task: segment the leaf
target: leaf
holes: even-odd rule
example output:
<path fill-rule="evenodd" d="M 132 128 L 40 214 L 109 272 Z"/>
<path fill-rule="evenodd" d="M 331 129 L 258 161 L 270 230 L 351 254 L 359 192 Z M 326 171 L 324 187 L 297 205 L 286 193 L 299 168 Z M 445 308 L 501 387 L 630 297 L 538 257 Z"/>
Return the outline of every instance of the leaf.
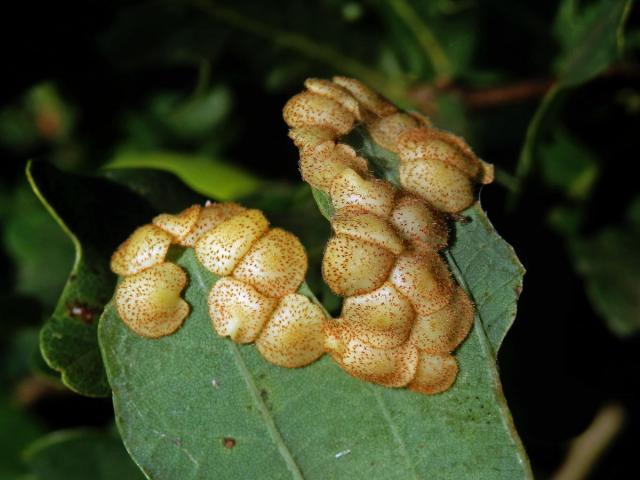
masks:
<path fill-rule="evenodd" d="M 189 187 L 202 194 L 217 200 L 231 200 L 254 192 L 262 185 L 258 179 L 234 166 L 215 160 L 194 155 L 163 151 L 153 152 L 140 152 L 124 150 L 117 153 L 115 157 L 108 163 L 107 167 L 112 169 L 131 168 L 149 168 L 158 169 L 173 173 L 183 180 Z"/>
<path fill-rule="evenodd" d="M 559 83 L 563 86 L 574 86 L 584 83 L 601 73 L 618 58 L 622 28 L 630 11 L 632 2 L 628 0 L 602 0 L 588 5 L 577 11 L 576 6 L 577 0 L 564 0 L 559 7 L 554 30 L 562 45 L 562 52 L 558 60 L 558 69 Z"/>
<path fill-rule="evenodd" d="M 597 158 L 588 148 L 580 143 L 563 130 L 559 129 L 555 132 L 553 141 L 540 145 L 540 163 L 543 179 L 546 184 L 561 191 L 571 199 L 587 199 L 599 175 L 600 171 Z"/>
<path fill-rule="evenodd" d="M 43 326 L 40 333 L 40 346 L 42 354 L 50 367 L 62 373 L 62 381 L 75 392 L 90 396 L 108 396 L 109 388 L 97 343 L 97 320 L 113 291 L 116 279 L 109 269 L 110 256 L 116 247 L 139 225 L 150 220 L 152 216 L 160 211 L 178 210 L 195 197 L 171 177 L 159 172 L 151 172 L 142 177 L 137 172 L 109 173 L 101 177 L 85 177 L 65 173 L 44 162 L 28 163 L 27 176 L 32 188 L 49 212 L 73 242 L 76 256 L 72 271 L 51 317 Z M 42 264 L 38 267 L 45 270 L 48 265 Z"/>
<path fill-rule="evenodd" d="M 565 89 L 577 86 L 597 76 L 617 59 L 619 46 L 621 44 L 622 30 L 631 6 L 631 0 L 602 0 L 580 13 L 576 12 L 574 0 L 564 0 L 558 11 L 555 30 L 561 41 L 563 48 L 559 55 L 560 66 L 557 81 L 547 92 L 540 103 L 528 126 L 516 169 L 518 184 L 517 188 L 511 195 L 509 203 L 514 206 L 521 193 L 524 182 L 533 169 L 537 158 L 537 148 L 542 137 L 550 130 L 554 123 L 551 113 Z"/>
<path fill-rule="evenodd" d="M 510 246 L 498 237 L 478 205 L 464 212 L 469 221 L 456 223 L 455 241 L 449 252 L 452 268 L 478 305 L 474 329 L 457 353 L 461 371 L 454 387 L 445 393 L 429 397 L 403 389 L 390 389 L 362 382 L 345 374 L 328 356 L 302 369 L 283 369 L 267 363 L 252 345 L 237 345 L 213 332 L 206 299 L 215 278 L 200 266 L 190 249 L 176 259 L 191 279 L 184 296 L 193 311 L 176 334 L 153 341 L 138 336 L 125 327 L 111 303 L 100 320 L 99 339 L 112 390 L 117 423 L 128 451 L 146 474 L 152 478 L 434 478 L 515 479 L 531 477 L 528 461 L 516 432 L 501 389 L 494 357 L 514 318 L 523 270 Z"/>
<path fill-rule="evenodd" d="M 3 394 L 0 397 L 0 478 L 8 480 L 13 480 L 24 479 L 26 469 L 20 458 L 23 449 L 31 442 L 42 434 L 42 429 L 35 420 L 14 406 L 10 404 Z"/>
<path fill-rule="evenodd" d="M 35 479 L 42 480 L 83 480 L 89 478 L 93 480 L 130 480 L 143 479 L 144 477 L 129 457 L 118 436 L 114 433 L 85 430 L 70 430 L 51 433 L 39 439 L 30 445 L 25 453 L 25 461 Z"/>
<path fill-rule="evenodd" d="M 12 258 L 16 267 L 15 292 L 33 297 L 49 307 L 55 305 L 73 260 L 73 248 L 69 240 L 35 196 L 25 181 L 6 202 L 14 207 L 7 212 L 7 218 L 3 220 L 3 242 L 7 252 Z M 43 269 L 44 264 L 47 268 Z"/>
<path fill-rule="evenodd" d="M 588 239 L 575 238 L 570 243 L 571 250 L 577 270 L 582 276 L 586 284 L 586 290 L 594 309 L 605 321 L 610 330 L 622 338 L 640 332 L 640 231 L 610 226 Z"/>

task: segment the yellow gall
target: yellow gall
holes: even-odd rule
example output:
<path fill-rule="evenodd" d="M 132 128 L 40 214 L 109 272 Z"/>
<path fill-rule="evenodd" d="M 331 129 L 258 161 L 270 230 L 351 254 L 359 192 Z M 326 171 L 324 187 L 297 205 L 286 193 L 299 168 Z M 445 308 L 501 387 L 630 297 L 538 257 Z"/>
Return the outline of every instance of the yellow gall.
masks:
<path fill-rule="evenodd" d="M 341 357 L 336 352 L 334 358 L 339 357 L 338 362 L 345 371 L 355 377 L 365 381 L 396 388 L 405 386 L 415 377 L 418 361 L 418 351 L 414 346 L 408 343 L 395 348 L 384 349 L 371 346 L 355 336 L 346 326 L 341 325 L 342 332 L 337 335 L 343 340 L 343 352 Z"/>
<path fill-rule="evenodd" d="M 270 297 L 279 298 L 287 294 L 297 291 L 305 276 L 307 267 L 307 256 L 304 248 L 296 236 L 282 229 L 276 228 L 271 230 L 256 242 L 233 271 L 233 277 L 253 286 L 259 292 Z"/>
<path fill-rule="evenodd" d="M 354 169 L 346 168 L 340 175 L 335 178 L 330 190 L 330 195 L 334 208 L 338 210 L 348 206 L 356 206 L 364 210 L 384 218 L 387 218 L 391 212 L 394 204 L 395 190 L 392 185 L 388 182 L 376 179 L 363 179 Z"/>
<path fill-rule="evenodd" d="M 398 109 L 376 92 L 361 82 L 355 79 L 346 77 L 337 76 L 333 78 L 333 82 L 349 91 L 358 101 L 362 107 L 371 112 L 376 116 L 383 117 L 395 113 Z"/>
<path fill-rule="evenodd" d="M 155 217 L 152 222 L 155 225 L 173 236 L 176 242 L 184 245 L 184 241 L 196 224 L 200 216 L 201 209 L 200 205 L 192 205 L 192 206 L 175 215 L 163 213 Z"/>
<path fill-rule="evenodd" d="M 338 103 L 352 114 L 357 120 L 361 120 L 360 108 L 358 102 L 348 90 L 328 80 L 315 78 L 310 78 L 305 81 L 305 86 L 310 92 L 330 98 Z"/>
<path fill-rule="evenodd" d="M 362 175 L 368 174 L 368 166 L 366 160 L 357 156 L 354 150 L 350 147 L 344 144 L 336 144 L 330 140 L 319 145 L 312 149 L 302 152 L 299 164 L 301 173 L 304 180 L 312 186 L 328 193 L 335 178 L 339 176 L 346 168 L 350 168 Z"/>
<path fill-rule="evenodd" d="M 164 262 L 166 255 L 173 240 L 171 235 L 159 228 L 153 225 L 144 225 L 133 232 L 126 241 L 121 244 L 111 257 L 111 270 L 115 273 L 122 276 L 131 275 L 138 273 L 146 269 Z"/>
<path fill-rule="evenodd" d="M 249 251 L 254 243 L 268 231 L 268 221 L 259 210 L 247 210 L 220 224 L 207 232 L 198 239 L 195 245 L 195 252 L 198 259 L 203 266 L 218 276 L 230 275 L 239 262 Z"/>
<path fill-rule="evenodd" d="M 412 160 L 401 160 L 398 170 L 401 184 L 405 190 L 416 195 L 429 203 L 439 210 L 448 213 L 457 213 L 471 206 L 475 201 L 475 189 L 474 184 L 468 176 L 450 164 L 438 161 Z"/>
<path fill-rule="evenodd" d="M 408 130 L 416 128 L 420 125 L 419 121 L 412 115 L 405 113 L 395 113 L 388 116 L 380 118 L 371 123 L 368 128 L 369 134 L 375 142 L 383 148 L 392 152 L 398 153 L 397 143 L 401 134 Z"/>
<path fill-rule="evenodd" d="M 323 277 L 327 285 L 337 294 L 344 297 L 366 293 L 380 287 L 387 278 L 394 262 L 394 256 L 392 252 L 380 246 L 357 239 L 341 235 L 337 235 L 329 240 L 323 258 L 322 269 Z"/>
<path fill-rule="evenodd" d="M 402 133 L 397 143 L 400 160 L 399 174 L 402 185 L 407 190 L 421 197 L 440 210 L 455 214 L 469 206 L 475 201 L 475 183 L 490 183 L 493 178 L 493 167 L 479 160 L 464 141 L 453 134 L 432 129 L 416 128 Z"/>
<path fill-rule="evenodd" d="M 385 282 L 380 288 L 369 293 L 361 295 L 349 297 L 344 300 L 341 316 L 358 337 L 366 343 L 379 348 L 393 348 L 402 345 L 408 338 L 414 322 L 415 313 L 409 301 L 397 291 L 392 284 Z"/>
<path fill-rule="evenodd" d="M 408 388 L 414 391 L 429 395 L 440 393 L 449 389 L 455 382 L 458 371 L 458 365 L 456 360 L 452 355 L 446 354 L 432 354 L 424 352 L 418 352 L 419 358 L 416 373 Z"/>
<path fill-rule="evenodd" d="M 217 281 L 213 287 L 208 297 L 209 313 L 213 323 L 214 330 L 221 336 L 228 336 L 236 343 L 249 343 L 255 341 L 277 304 L 277 299 L 272 299 L 261 294 L 249 285 L 229 277 L 225 277 Z"/>
<path fill-rule="evenodd" d="M 384 219 L 376 215 L 360 209 L 360 207 L 348 206 L 337 211 L 331 221 L 334 231 L 338 234 L 360 239 L 380 246 L 390 251 L 396 255 L 400 254 L 404 247 L 401 239 L 390 224 Z"/>
<path fill-rule="evenodd" d="M 332 128 L 317 126 L 305 126 L 303 127 L 290 129 L 288 135 L 293 141 L 295 146 L 303 153 L 310 152 L 317 146 L 328 141 L 334 141 L 338 136 L 337 132 Z"/>
<path fill-rule="evenodd" d="M 437 253 L 427 252 L 421 254 L 415 253 L 402 254 L 397 258 L 389 277 L 389 281 L 397 288 L 399 292 L 409 299 L 418 315 L 423 316 L 431 314 L 445 307 L 451 300 L 454 290 L 454 283 L 444 261 Z"/>
<path fill-rule="evenodd" d="M 458 286 L 449 304 L 436 312 L 426 316 L 419 316 L 411 331 L 410 340 L 418 349 L 433 353 L 448 353 L 453 351 L 466 337 L 473 324 L 474 314 L 474 307 L 466 292 Z"/>
<path fill-rule="evenodd" d="M 344 354 L 347 339 L 345 338 L 343 325 L 345 323 L 343 319 L 340 318 L 336 319 L 330 319 L 325 322 L 322 327 L 324 336 L 324 340 L 323 349 L 341 366 L 341 359 Z"/>
<path fill-rule="evenodd" d="M 447 246 L 449 231 L 445 214 L 433 208 L 422 200 L 405 194 L 396 203 L 390 217 L 390 221 L 396 231 L 418 251 L 423 251 L 427 250 L 438 251 Z"/>
<path fill-rule="evenodd" d="M 115 295 L 115 303 L 118 314 L 125 324 L 133 331 L 139 335 L 151 338 L 157 338 L 171 334 L 179 328 L 189 313 L 189 305 L 179 296 L 187 283 L 187 277 L 183 270 L 175 264 L 167 262 L 149 268 L 139 273 L 125 277 L 117 287 Z"/>
<path fill-rule="evenodd" d="M 198 239 L 205 233 L 228 219 L 245 211 L 246 208 L 231 202 L 226 203 L 213 203 L 206 206 L 201 209 L 198 219 L 195 225 L 182 242 L 183 246 L 193 247 Z"/>
<path fill-rule="evenodd" d="M 256 345 L 263 357 L 272 363 L 284 367 L 293 368 L 300 367 L 310 364 L 323 354 L 324 335 L 322 326 L 325 320 L 325 316 L 321 308 L 310 301 L 307 297 L 297 294 L 290 294 L 283 297 L 260 334 L 256 341 Z"/>
<path fill-rule="evenodd" d="M 398 141 L 398 147 L 403 159 L 413 160 L 440 161 L 451 165 L 463 172 L 475 182 L 486 183 L 485 178 L 487 174 L 484 170 L 484 166 L 465 141 L 461 138 L 449 132 L 434 129 L 418 128 L 405 131 Z"/>
<path fill-rule="evenodd" d="M 283 117 L 288 126 L 292 128 L 299 128 L 311 126 L 317 126 L 334 129 L 338 135 L 345 135 L 352 129 L 355 119 L 354 115 L 337 102 L 327 97 L 306 91 L 292 97 L 286 104 L 283 110 Z"/>

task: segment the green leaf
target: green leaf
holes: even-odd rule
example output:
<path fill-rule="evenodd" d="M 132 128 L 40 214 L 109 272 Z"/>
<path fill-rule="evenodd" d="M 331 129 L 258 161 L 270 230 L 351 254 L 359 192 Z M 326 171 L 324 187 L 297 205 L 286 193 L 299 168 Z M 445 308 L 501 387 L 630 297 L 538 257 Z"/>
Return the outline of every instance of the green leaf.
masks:
<path fill-rule="evenodd" d="M 42 434 L 42 428 L 29 416 L 24 412 L 13 405 L 2 395 L 0 397 L 0 478 L 8 480 L 14 480 L 23 479 L 26 472 L 25 466 L 21 460 L 21 454 L 24 448 Z"/>
<path fill-rule="evenodd" d="M 561 191 L 571 199 L 581 200 L 588 197 L 598 177 L 600 171 L 597 158 L 588 148 L 580 143 L 563 130 L 557 129 L 553 141 L 540 146 L 541 172 L 546 184 Z"/>
<path fill-rule="evenodd" d="M 122 150 L 108 163 L 107 168 L 115 169 L 130 168 L 148 168 L 164 170 L 175 174 L 194 190 L 217 200 L 229 200 L 236 199 L 254 192 L 261 187 L 260 181 L 248 173 L 238 168 L 220 161 L 194 155 L 163 151 L 153 152 L 141 152 Z"/>
<path fill-rule="evenodd" d="M 640 230 L 636 230 L 618 227 L 609 227 L 587 239 L 574 238 L 570 243 L 576 269 L 584 278 L 587 293 L 594 309 L 605 321 L 612 332 L 621 337 L 629 336 L 640 331 Z"/>
<path fill-rule="evenodd" d="M 547 92 L 540 103 L 528 126 L 516 169 L 516 175 L 518 182 L 517 188 L 509 199 L 512 207 L 521 193 L 524 182 L 533 169 L 538 157 L 537 148 L 545 133 L 551 130 L 554 124 L 552 112 L 564 90 L 584 83 L 601 73 L 617 59 L 622 41 L 622 31 L 632 3 L 630 0 L 601 0 L 578 13 L 575 0 L 565 0 L 558 9 L 555 30 L 562 47 L 559 57 L 558 81 Z"/>
<path fill-rule="evenodd" d="M 54 306 L 73 262 L 73 247 L 68 239 L 35 196 L 25 181 L 6 202 L 12 206 L 3 222 L 3 242 L 7 252 L 11 257 L 16 267 L 15 291 L 35 298 L 48 307 Z"/>
<path fill-rule="evenodd" d="M 110 256 L 117 246 L 138 226 L 148 221 L 159 211 L 169 211 L 181 209 L 196 197 L 172 177 L 159 172 L 149 172 L 143 176 L 134 171 L 105 173 L 102 177 L 79 176 L 65 173 L 44 162 L 28 163 L 27 175 L 32 188 L 49 212 L 73 242 L 77 255 L 68 280 L 51 318 L 45 323 L 40 332 L 40 349 L 48 365 L 62 374 L 62 381 L 75 392 L 90 396 L 108 396 L 109 388 L 97 343 L 97 320 L 113 291 L 116 279 L 109 269 Z M 38 267 L 46 271 L 48 265 L 42 264 Z"/>
<path fill-rule="evenodd" d="M 455 240 L 448 253 L 453 271 L 472 296 L 478 309 L 474 328 L 457 353 L 461 371 L 454 387 L 441 395 L 425 396 L 403 389 L 390 389 L 362 382 L 346 374 L 327 356 L 302 369 L 283 369 L 267 363 L 252 345 L 239 345 L 218 336 L 212 329 L 206 298 L 215 278 L 196 261 L 192 250 L 187 250 L 175 260 L 187 271 L 190 281 L 184 296 L 193 311 L 176 334 L 153 341 L 135 335 L 120 320 L 112 303 L 107 307 L 100 321 L 99 338 L 112 390 L 117 423 L 129 453 L 150 478 L 433 478 L 516 479 L 532 477 L 527 460 L 501 390 L 494 357 L 514 317 L 524 272 L 511 247 L 498 237 L 478 205 L 464 212 L 467 221 L 456 223 Z"/>
<path fill-rule="evenodd" d="M 103 432 L 87 430 L 70 430 L 51 433 L 39 439 L 29 446 L 25 453 L 25 461 L 35 479 L 42 480 L 135 480 L 145 478 L 131 460 L 123 446 L 121 441 L 115 432 Z"/>
<path fill-rule="evenodd" d="M 632 4 L 631 0 L 600 0 L 577 10 L 576 0 L 564 0 L 559 8 L 554 30 L 562 46 L 562 52 L 557 61 L 559 81 L 562 86 L 574 86 L 584 83 L 601 73 L 619 57 L 619 50 L 622 34 L 621 30 L 628 15 Z"/>
<path fill-rule="evenodd" d="M 231 98 L 229 88 L 222 86 L 210 89 L 183 102 L 176 105 L 172 101 L 169 105 L 159 106 L 157 114 L 174 133 L 183 138 L 190 139 L 198 139 L 211 134 L 214 128 L 222 122 L 231 110 Z"/>

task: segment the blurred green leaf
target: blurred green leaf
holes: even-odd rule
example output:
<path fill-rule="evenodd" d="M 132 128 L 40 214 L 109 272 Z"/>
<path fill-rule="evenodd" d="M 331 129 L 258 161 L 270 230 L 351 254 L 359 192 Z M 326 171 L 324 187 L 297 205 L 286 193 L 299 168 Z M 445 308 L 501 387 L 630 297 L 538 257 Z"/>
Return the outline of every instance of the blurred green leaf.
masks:
<path fill-rule="evenodd" d="M 145 478 L 128 455 L 120 439 L 115 432 L 102 432 L 87 430 L 71 430 L 55 432 L 47 435 L 32 443 L 25 452 L 25 461 L 34 479 L 41 480 L 136 480 Z"/>
<path fill-rule="evenodd" d="M 539 153 L 541 172 L 543 180 L 546 184 L 563 192 L 569 199 L 582 200 L 588 198 L 599 175 L 600 170 L 597 159 L 591 151 L 562 129 L 555 129 L 553 139 L 549 143 L 541 144 Z"/>
<path fill-rule="evenodd" d="M 18 151 L 25 151 L 37 144 L 40 139 L 40 137 L 32 117 L 25 109 L 18 105 L 6 105 L 0 111 L 0 143 L 3 147 Z"/>
<path fill-rule="evenodd" d="M 162 151 L 154 152 L 140 152 L 124 150 L 117 153 L 106 167 L 112 169 L 145 168 L 158 169 L 173 173 L 183 180 L 192 189 L 215 200 L 227 200 L 236 199 L 254 192 L 261 187 L 261 182 L 250 174 L 238 168 L 220 161 L 195 155 Z"/>
<path fill-rule="evenodd" d="M 0 144 L 20 152 L 33 148 L 42 140 L 59 143 L 68 140 L 74 126 L 75 114 L 72 108 L 63 100 L 56 87 L 52 83 L 44 82 L 27 89 L 23 96 L 16 102 L 0 109 Z"/>
<path fill-rule="evenodd" d="M 223 121 L 230 111 L 231 107 L 231 98 L 229 88 L 219 86 L 192 97 L 167 110 L 161 109 L 157 112 L 171 130 L 183 139 L 199 138 L 213 133 L 213 129 Z"/>
<path fill-rule="evenodd" d="M 54 306 L 73 262 L 73 245 L 39 201 L 26 183 L 16 189 L 9 200 L 11 207 L 4 218 L 3 239 L 4 247 L 12 259 L 16 269 L 16 277 L 15 292 L 32 296 L 48 307 Z"/>
<path fill-rule="evenodd" d="M 43 162 L 28 164 L 27 175 L 32 188 L 49 212 L 72 241 L 76 250 L 75 263 L 52 316 L 42 328 L 40 335 L 41 352 L 50 367 L 62 373 L 62 381 L 74 391 L 90 396 L 103 396 L 110 393 L 97 343 L 96 331 L 98 317 L 113 291 L 116 279 L 109 269 L 110 256 L 117 246 L 138 226 L 149 221 L 152 216 L 160 211 L 177 211 L 192 203 L 196 197 L 173 178 L 160 172 L 147 172 L 143 177 L 137 172 L 112 172 L 102 177 L 81 176 L 65 173 Z M 46 270 L 47 264 L 40 264 L 37 268 Z"/>
<path fill-rule="evenodd" d="M 578 0 L 563 0 L 559 7 L 554 27 L 554 33 L 560 42 L 562 50 L 560 55 L 556 62 L 558 66 L 557 70 L 560 84 L 567 87 L 579 85 L 593 78 L 602 72 L 619 58 L 622 30 L 632 4 L 632 0 L 601 0 L 589 3 L 580 9 Z"/>
<path fill-rule="evenodd" d="M 632 227 L 640 230 L 640 195 L 635 196 L 627 209 L 627 214 L 626 216 L 628 221 Z"/>
<path fill-rule="evenodd" d="M 577 86 L 595 77 L 618 59 L 623 27 L 631 7 L 631 0 L 600 0 L 578 12 L 576 0 L 564 0 L 559 7 L 556 19 L 555 30 L 562 47 L 559 57 L 558 80 L 543 98 L 528 126 L 516 169 L 516 175 L 519 184 L 517 190 L 512 194 L 510 202 L 512 207 L 522 191 L 524 181 L 529 175 L 538 157 L 538 148 L 541 138 L 555 125 L 551 113 L 561 93 L 568 88 Z"/>
<path fill-rule="evenodd" d="M 583 276 L 587 292 L 594 309 L 606 322 L 611 331 L 622 338 L 640 332 L 640 230 L 615 227 L 609 227 L 589 238 L 575 238 L 569 243 L 577 271 Z"/>
<path fill-rule="evenodd" d="M 11 405 L 4 395 L 0 395 L 0 477 L 4 480 L 26 480 L 26 468 L 22 461 L 22 452 L 26 446 L 42 434 L 42 429 L 34 420 L 16 406 Z"/>
<path fill-rule="evenodd" d="M 43 376 L 53 381 L 54 375 L 56 382 L 58 377 L 57 373 L 49 368 L 44 361 L 40 352 L 39 337 L 40 329 L 36 327 L 26 327 L 18 330 L 12 333 L 7 342 L 7 347 L 4 352 L 2 360 L 3 364 L 0 370 L 2 374 L 2 379 L 7 386 L 12 385 L 30 375 L 34 375 Z"/>
<path fill-rule="evenodd" d="M 547 220 L 552 229 L 564 236 L 571 237 L 578 234 L 580 230 L 584 225 L 586 213 L 584 209 L 575 206 L 563 205 L 559 205 L 550 209 L 550 210 L 547 216 Z"/>

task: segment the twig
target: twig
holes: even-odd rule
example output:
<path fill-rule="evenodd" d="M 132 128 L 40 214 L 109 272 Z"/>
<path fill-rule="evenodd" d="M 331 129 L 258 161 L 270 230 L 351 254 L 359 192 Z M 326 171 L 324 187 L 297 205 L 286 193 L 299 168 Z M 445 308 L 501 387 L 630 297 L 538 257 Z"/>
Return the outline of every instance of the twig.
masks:
<path fill-rule="evenodd" d="M 492 107 L 515 103 L 543 96 L 552 86 L 555 80 L 549 79 L 536 79 L 532 80 L 527 80 L 507 85 L 471 90 L 460 90 L 461 95 L 464 103 L 468 108 L 475 109 L 491 108 Z"/>
<path fill-rule="evenodd" d="M 580 480 L 586 478 L 605 451 L 620 432 L 624 425 L 625 419 L 625 410 L 620 404 L 611 404 L 603 407 L 598 411 L 593 421 L 585 431 L 574 439 L 565 459 L 558 471 L 552 476 L 552 480 Z"/>

